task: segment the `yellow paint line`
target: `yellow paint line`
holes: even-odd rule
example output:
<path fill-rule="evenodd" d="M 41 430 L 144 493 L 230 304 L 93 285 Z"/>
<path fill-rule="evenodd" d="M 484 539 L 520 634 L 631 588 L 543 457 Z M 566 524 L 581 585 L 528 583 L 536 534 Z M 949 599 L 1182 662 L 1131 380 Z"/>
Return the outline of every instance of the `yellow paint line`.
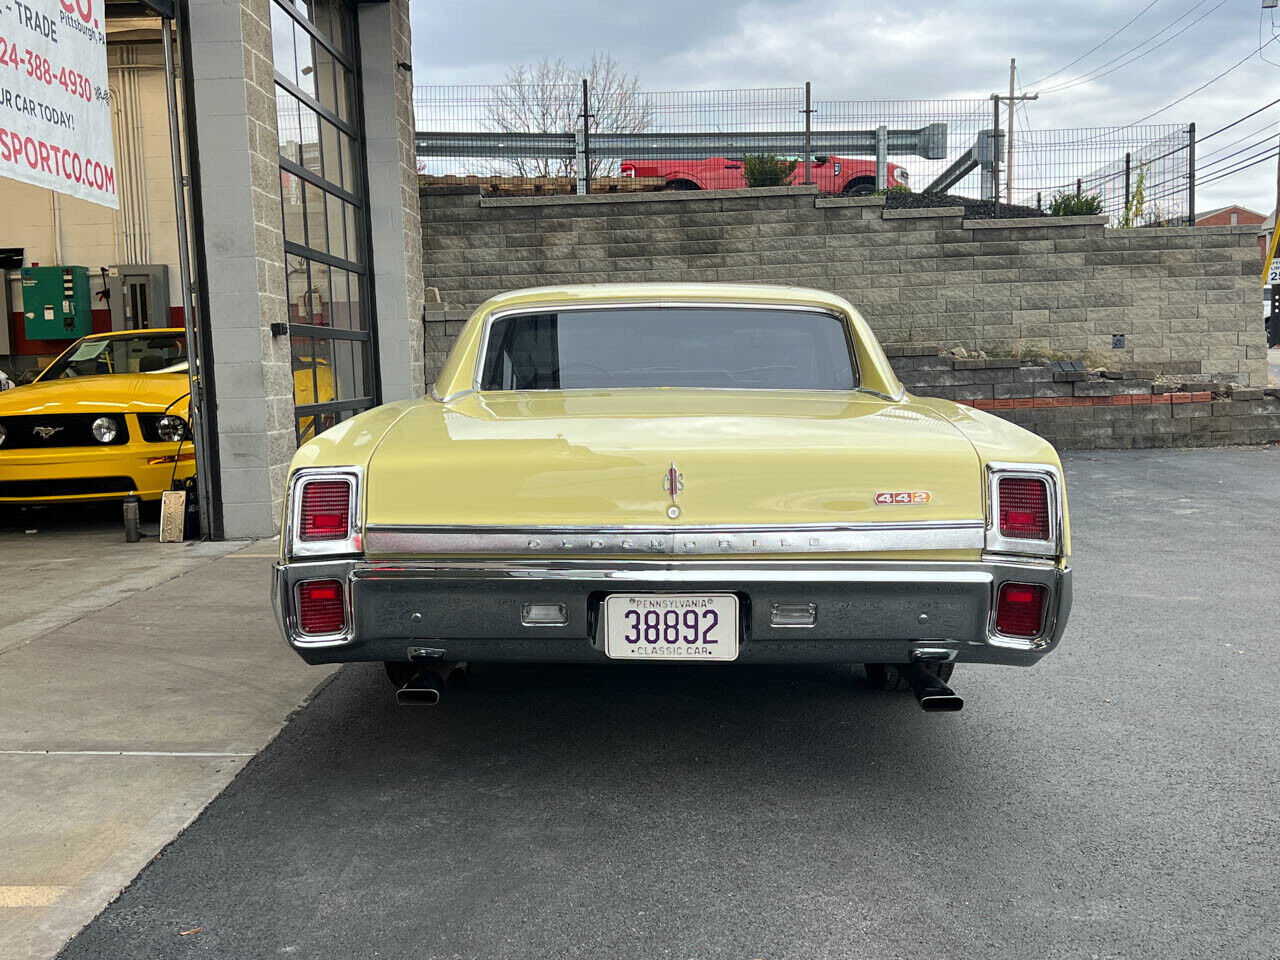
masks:
<path fill-rule="evenodd" d="M 0 885 L 0 908 L 37 907 L 49 906 L 56 902 L 68 889 L 64 886 L 16 885 Z"/>

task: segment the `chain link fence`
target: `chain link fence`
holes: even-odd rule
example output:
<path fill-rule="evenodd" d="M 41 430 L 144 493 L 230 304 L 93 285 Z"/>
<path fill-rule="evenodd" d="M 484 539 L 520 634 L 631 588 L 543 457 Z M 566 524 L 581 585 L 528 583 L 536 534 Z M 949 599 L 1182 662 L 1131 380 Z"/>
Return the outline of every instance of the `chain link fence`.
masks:
<path fill-rule="evenodd" d="M 1058 194 L 1098 195 L 1102 210 L 1117 224 L 1186 222 L 1191 211 L 1194 175 L 1194 128 L 1175 125 L 1043 130 L 1031 126 L 1025 106 L 1018 108 L 1013 139 L 1013 184 L 1009 190 L 1005 104 L 997 112 L 991 99 L 901 100 L 826 100 L 813 97 L 810 86 L 692 91 L 587 90 L 575 84 L 515 84 L 415 87 L 418 169 L 426 184 L 472 183 L 491 195 L 736 188 L 770 181 L 814 184 L 824 194 L 863 194 L 898 187 L 990 201 L 994 182 L 1000 186 L 1000 203 L 1047 210 Z"/>

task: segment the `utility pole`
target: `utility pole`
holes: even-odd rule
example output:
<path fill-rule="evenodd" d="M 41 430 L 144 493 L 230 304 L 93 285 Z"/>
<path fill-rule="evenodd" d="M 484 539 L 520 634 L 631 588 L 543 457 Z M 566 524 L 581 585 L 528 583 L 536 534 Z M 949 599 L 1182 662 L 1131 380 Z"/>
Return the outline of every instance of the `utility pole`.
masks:
<path fill-rule="evenodd" d="M 1011 57 L 1008 95 L 994 93 L 990 96 L 996 105 L 995 116 L 998 137 L 999 103 L 1004 100 L 1008 103 L 1006 142 L 1005 184 L 1006 202 L 1012 203 L 1014 139 L 1014 113 L 1016 102 L 1023 101 L 1038 100 L 1038 94 L 1015 95 L 1016 59 Z M 995 200 L 999 203 L 999 191 L 997 187 Z"/>
<path fill-rule="evenodd" d="M 1016 59 L 1012 57 L 1010 61 L 1007 125 L 1008 134 L 1005 178 L 1006 186 L 1006 194 L 1009 204 L 1013 202 L 1014 167 L 1013 158 L 1015 107 L 1014 97 L 1015 93 Z"/>

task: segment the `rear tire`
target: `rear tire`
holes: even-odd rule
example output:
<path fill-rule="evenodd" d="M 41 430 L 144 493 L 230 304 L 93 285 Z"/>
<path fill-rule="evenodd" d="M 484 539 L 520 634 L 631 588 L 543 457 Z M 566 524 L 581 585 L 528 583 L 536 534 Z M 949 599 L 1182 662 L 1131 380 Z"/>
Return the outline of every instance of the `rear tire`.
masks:
<path fill-rule="evenodd" d="M 687 179 L 675 179 L 667 181 L 663 190 L 697 191 L 701 189 L 697 183 Z"/>
<path fill-rule="evenodd" d="M 874 179 L 862 178 L 851 180 L 851 181 L 844 186 L 842 193 L 846 196 L 869 196 L 875 193 L 876 188 Z"/>
<path fill-rule="evenodd" d="M 874 690 L 901 691 L 910 689 L 910 684 L 900 667 L 906 665 L 867 663 L 863 667 L 868 683 Z M 952 677 L 954 663 L 941 663 L 939 664 L 923 664 L 924 669 L 945 683 Z"/>

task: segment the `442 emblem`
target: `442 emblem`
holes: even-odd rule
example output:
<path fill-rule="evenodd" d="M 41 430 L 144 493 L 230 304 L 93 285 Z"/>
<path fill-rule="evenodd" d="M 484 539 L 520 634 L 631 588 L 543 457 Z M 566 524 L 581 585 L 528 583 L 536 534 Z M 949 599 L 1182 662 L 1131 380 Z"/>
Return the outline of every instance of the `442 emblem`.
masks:
<path fill-rule="evenodd" d="M 927 491 L 910 491 L 906 492 L 880 492 L 875 495 L 874 502 L 878 505 L 893 505 L 926 504 L 931 502 L 931 493 Z"/>

